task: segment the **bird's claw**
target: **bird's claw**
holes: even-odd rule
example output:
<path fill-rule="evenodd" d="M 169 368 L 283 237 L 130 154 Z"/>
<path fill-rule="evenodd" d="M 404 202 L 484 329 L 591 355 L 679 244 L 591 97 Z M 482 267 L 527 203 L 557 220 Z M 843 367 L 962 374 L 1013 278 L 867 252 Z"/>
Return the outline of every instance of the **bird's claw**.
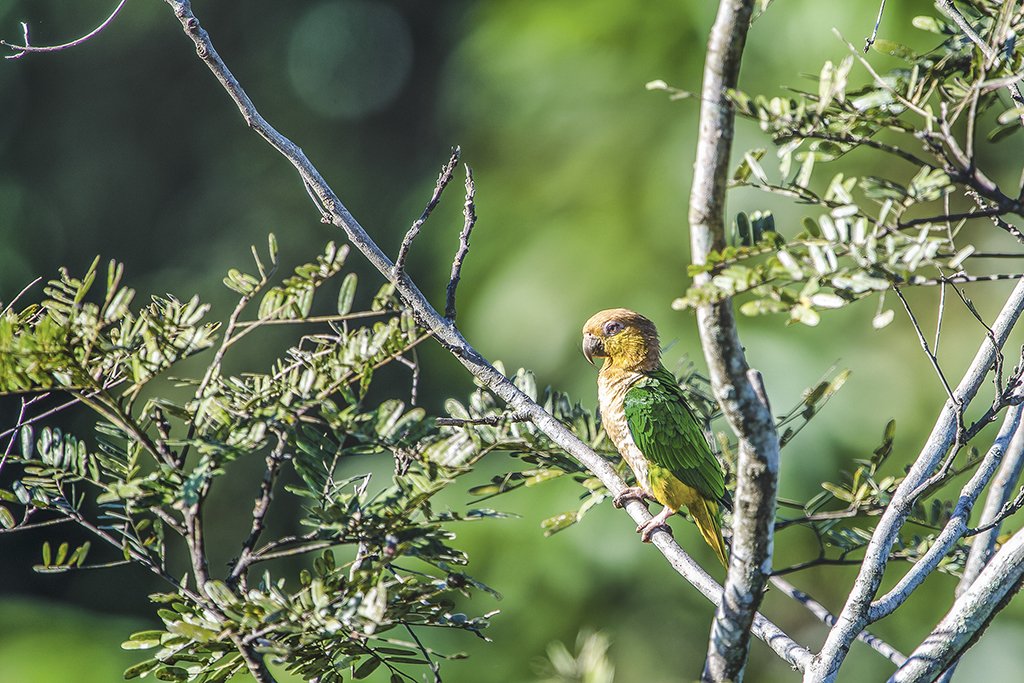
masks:
<path fill-rule="evenodd" d="M 635 500 L 639 502 L 644 503 L 649 500 L 654 500 L 651 495 L 639 487 L 627 487 L 614 497 L 612 501 L 613 507 L 618 508 L 623 508 L 628 500 Z"/>
<path fill-rule="evenodd" d="M 664 531 L 672 536 L 672 528 L 665 522 L 654 518 L 646 523 L 638 526 L 636 530 L 641 536 L 643 543 L 650 543 L 652 539 L 653 534 L 659 531 Z"/>

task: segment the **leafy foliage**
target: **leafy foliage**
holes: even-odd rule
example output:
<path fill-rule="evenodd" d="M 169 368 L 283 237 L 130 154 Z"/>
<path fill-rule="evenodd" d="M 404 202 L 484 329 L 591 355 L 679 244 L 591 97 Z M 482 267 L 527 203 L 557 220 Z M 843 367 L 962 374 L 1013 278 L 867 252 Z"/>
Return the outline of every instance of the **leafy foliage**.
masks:
<path fill-rule="evenodd" d="M 110 263 L 103 296 L 91 298 L 99 260 L 79 279 L 64 271 L 44 288 L 45 301 L 16 310 L 13 301 L 0 316 L 0 390 L 25 394 L 18 425 L 4 433 L 9 439 L 3 466 L 12 483 L 0 493 L 3 527 L 17 531 L 60 519 L 75 521 L 116 554 L 113 561 L 88 564 L 100 550 L 45 542 L 37 571 L 50 572 L 131 563 L 165 578 L 171 590 L 151 596 L 163 627 L 131 635 L 124 648 L 152 651 L 150 658 L 128 669 L 128 679 L 151 674 L 161 680 L 223 681 L 246 668 L 245 656 L 269 656 L 297 674 L 325 682 L 364 677 L 383 666 L 398 680 L 413 680 L 408 666 L 436 667 L 440 655 L 422 644 L 414 631 L 423 625 L 463 630 L 483 637 L 489 615 L 471 617 L 455 609 L 456 597 L 481 592 L 500 595 L 463 572 L 469 558 L 454 545 L 450 525 L 501 516 L 487 508 L 458 513 L 434 507 L 433 497 L 456 481 L 485 450 L 461 430 L 438 429 L 424 411 L 395 398 L 368 404 L 367 395 L 375 370 L 398 361 L 413 365 L 408 352 L 426 337 L 386 285 L 376 295 L 369 310 L 352 313 L 356 275 L 344 276 L 336 314 L 315 319 L 324 329 L 303 335 L 267 371 L 226 374 L 222 360 L 240 339 L 271 323 L 308 321 L 316 291 L 342 272 L 347 248 L 328 244 L 323 253 L 277 285 L 271 283 L 278 264 L 276 242 L 271 236 L 268 258 L 254 250 L 255 275 L 232 269 L 224 283 L 242 297 L 225 324 L 207 322 L 209 307 L 196 298 L 184 302 L 161 296 L 139 310 L 129 310 L 135 292 L 121 285 L 122 266 Z M 202 544 L 202 506 L 211 489 L 237 459 L 258 457 L 267 465 L 247 538 L 239 540 L 239 553 L 222 576 L 210 571 Z M 300 483 L 284 489 L 303 502 L 305 533 L 269 539 L 262 534 L 271 498 L 283 470 L 293 469 Z M 76 435 L 45 424 L 51 392 L 59 390 L 88 408 L 96 415 L 95 433 Z M 381 491 L 370 490 L 370 475 L 337 479 L 339 468 L 352 457 L 391 454 L 398 476 Z M 190 397 L 156 379 L 187 358 L 216 348 L 201 377 L 183 374 L 174 383 L 191 391 Z M 279 574 L 264 562 L 299 553 L 310 557 L 311 566 L 295 575 Z M 179 578 L 167 572 L 180 546 L 174 537 L 184 538 L 193 575 Z M 250 303 L 260 300 L 254 320 L 241 320 Z"/>
<path fill-rule="evenodd" d="M 732 178 L 731 187 L 749 187 L 809 205 L 819 212 L 805 217 L 801 226 L 777 228 L 770 214 L 738 215 L 734 227 L 735 243 L 711 254 L 706 264 L 690 267 L 691 275 L 707 273 L 710 279 L 692 286 L 675 304 L 676 308 L 691 307 L 737 295 L 746 295 L 740 310 L 747 315 L 786 313 L 791 323 L 818 325 L 822 313 L 880 293 L 874 327 L 883 327 L 892 320 L 892 312 L 884 309 L 884 293 L 893 287 L 971 281 L 980 276 L 968 272 L 977 247 L 971 219 L 991 220 L 1021 241 L 1021 233 L 1000 216 L 1024 214 L 1024 205 L 1003 193 L 971 159 L 975 121 L 987 111 L 1002 107 L 997 88 L 985 86 L 986 69 L 971 59 L 974 44 L 954 28 L 934 17 L 917 17 L 915 27 L 937 34 L 941 42 L 925 55 L 889 41 L 877 40 L 874 49 L 903 59 L 906 64 L 881 75 L 848 44 L 852 54 L 838 63 L 826 62 L 819 73 L 817 91 L 795 91 L 789 96 L 770 97 L 735 91 L 730 94 L 738 115 L 756 122 L 777 143 L 777 180 L 763 165 L 767 149 L 746 151 Z M 823 168 L 861 150 L 889 160 L 872 166 L 873 173 L 853 177 L 843 170 L 821 178 Z M 995 140 L 1019 130 L 1019 108 L 1010 108 L 1000 118 L 1002 125 L 990 137 Z M 1013 71 L 1022 59 L 1019 49 L 1013 49 L 988 69 Z M 857 61 L 871 79 L 866 86 L 852 86 Z M 963 210 L 952 205 L 959 195 L 972 200 Z M 958 125 L 967 125 L 966 141 L 953 132 Z M 978 18 L 985 27 L 995 14 Z"/>

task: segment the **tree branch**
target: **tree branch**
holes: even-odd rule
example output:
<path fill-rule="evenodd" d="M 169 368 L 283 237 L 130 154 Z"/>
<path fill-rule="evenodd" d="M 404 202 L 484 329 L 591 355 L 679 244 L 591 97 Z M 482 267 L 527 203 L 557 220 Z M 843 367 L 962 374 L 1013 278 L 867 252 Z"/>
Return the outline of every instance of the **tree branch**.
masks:
<path fill-rule="evenodd" d="M 819 602 L 776 574 L 770 580 L 772 584 L 784 594 L 801 604 L 824 624 L 832 627 L 836 621 L 835 616 Z M 863 642 L 884 657 L 898 666 L 902 665 L 906 660 L 906 656 L 880 638 L 865 630 L 857 634 L 857 639 Z"/>
<path fill-rule="evenodd" d="M 979 529 L 982 529 L 973 540 L 961 580 L 956 589 L 956 597 L 961 597 L 973 584 L 993 554 L 1002 521 L 1008 512 L 1006 508 L 1024 468 L 1024 428 L 1019 424 L 1004 456 L 999 470 L 989 490 L 979 523 Z M 943 683 L 948 683 L 952 678 L 958 662 L 954 661 L 943 675 Z"/>
<path fill-rule="evenodd" d="M 937 566 L 958 541 L 965 536 L 974 504 L 984 488 L 995 474 L 1005 452 L 1020 423 L 1022 410 L 1020 406 L 1015 406 L 1006 413 L 1002 427 L 980 466 L 969 481 L 962 488 L 959 499 L 950 519 L 925 554 L 910 569 L 888 593 L 872 603 L 868 615 L 868 620 L 874 622 L 887 616 L 897 609 Z"/>
<path fill-rule="evenodd" d="M 252 524 L 249 534 L 243 543 L 239 556 L 234 565 L 227 580 L 228 585 L 234 587 L 241 579 L 242 587 L 246 585 L 244 579 L 246 570 L 253 561 L 255 546 L 263 532 L 266 515 L 272 499 L 274 486 L 277 480 L 284 457 L 284 450 L 288 441 L 282 434 L 278 434 L 278 440 L 273 450 L 267 455 L 264 475 L 261 481 L 260 490 L 255 502 L 252 515 Z"/>
<path fill-rule="evenodd" d="M 991 620 L 1020 588 L 1024 572 L 1024 530 L 1017 532 L 999 551 L 971 585 L 955 602 L 946 615 L 890 679 L 890 683 L 921 683 L 934 680 L 972 645 L 988 625 Z"/>
<path fill-rule="evenodd" d="M 461 148 L 455 147 L 452 152 L 449 160 L 443 168 L 437 180 L 433 193 L 420 216 L 411 226 L 404 237 L 394 264 L 395 273 L 404 271 L 407 257 L 413 242 L 419 234 L 423 225 L 439 202 L 443 192 L 451 180 L 461 154 Z"/>
<path fill-rule="evenodd" d="M 394 273 L 393 264 L 347 209 L 299 147 L 282 135 L 263 118 L 214 48 L 209 36 L 193 13 L 189 0 L 165 0 L 178 18 L 186 35 L 193 41 L 198 55 L 225 89 L 249 126 L 289 161 L 295 167 L 303 183 L 313 191 L 324 221 L 344 230 L 349 240 L 383 276 L 395 285 L 396 291 L 428 330 L 486 387 L 507 403 L 512 410 L 527 414 L 538 429 L 597 476 L 614 496 L 626 487 L 610 463 L 595 452 L 500 373 L 467 342 L 458 329 L 432 306 L 415 284 L 405 273 Z M 667 532 L 657 532 L 653 538 L 653 543 L 676 571 L 716 605 L 721 602 L 722 588 L 688 556 Z M 753 617 L 753 633 L 768 644 L 786 662 L 803 671 L 812 655 L 759 613 Z M 651 515 L 641 503 L 632 500 L 625 508 L 636 522 L 643 523 L 651 519 Z"/>
<path fill-rule="evenodd" d="M 469 240 L 477 219 L 475 211 L 475 184 L 471 168 L 468 164 L 464 167 L 466 172 L 465 187 L 466 192 L 464 204 L 464 225 L 459 238 L 459 246 L 452 262 L 451 273 L 446 291 L 445 318 L 450 321 L 454 321 L 456 317 L 456 292 L 461 276 L 461 272 L 464 260 L 469 250 Z"/>
<path fill-rule="evenodd" d="M 867 626 L 870 605 L 879 588 L 891 549 L 911 511 L 922 484 L 926 482 L 955 440 L 959 421 L 959 411 L 967 406 L 977 393 L 1013 327 L 1024 309 L 1024 281 L 1020 281 L 1009 296 L 992 327 L 993 334 L 985 337 L 971 364 L 954 392 L 954 399 L 947 400 L 927 441 L 883 513 L 867 547 L 863 564 L 845 605 L 819 654 L 805 673 L 804 682 L 833 681 L 856 635 Z"/>
<path fill-rule="evenodd" d="M 749 629 L 770 575 L 779 451 L 778 437 L 767 401 L 759 395 L 760 374 L 751 374 L 736 328 L 730 299 L 697 308 L 697 317 L 703 350 L 709 368 L 713 391 L 739 443 L 731 560 L 724 589 L 724 597 L 714 618 L 703 676 L 704 681 L 741 680 L 749 647 Z M 711 250 L 721 251 L 725 246 L 724 208 L 736 111 L 725 93 L 737 85 L 742 54 L 754 4 L 753 0 L 722 0 L 709 38 L 702 90 L 697 151 L 689 212 L 693 264 L 704 265 Z M 708 281 L 712 274 L 703 272 L 694 279 L 697 286 Z"/>
<path fill-rule="evenodd" d="M 35 53 L 56 52 L 75 47 L 86 42 L 101 32 L 112 23 L 128 0 L 121 0 L 109 16 L 96 28 L 90 32 L 72 41 L 63 44 L 51 46 L 31 46 L 29 36 L 29 28 L 27 23 L 22 22 L 23 36 L 23 44 L 19 45 L 0 40 L 0 44 L 15 51 L 15 53 L 4 58 L 9 59 L 18 59 L 29 53 Z"/>

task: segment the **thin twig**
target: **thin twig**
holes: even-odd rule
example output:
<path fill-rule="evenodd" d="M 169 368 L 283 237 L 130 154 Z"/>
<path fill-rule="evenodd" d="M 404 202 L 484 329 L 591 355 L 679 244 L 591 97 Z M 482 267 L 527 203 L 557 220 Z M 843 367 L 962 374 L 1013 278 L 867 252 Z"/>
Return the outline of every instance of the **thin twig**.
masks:
<path fill-rule="evenodd" d="M 30 46 L 29 29 L 27 22 L 22 22 L 24 44 L 19 45 L 0 40 L 0 44 L 17 52 L 4 58 L 9 59 L 18 59 L 29 53 L 40 53 L 60 51 L 75 47 L 89 40 L 104 30 L 116 17 L 128 0 L 121 0 L 110 15 L 96 28 L 87 34 L 70 42 L 59 45 L 49 46 Z"/>
<path fill-rule="evenodd" d="M 3 309 L 0 313 L 0 317 L 9 312 L 18 300 L 30 289 L 43 280 L 42 277 L 37 277 L 19 291 Z"/>
<path fill-rule="evenodd" d="M 875 42 L 880 26 L 886 2 L 886 0 L 881 0 L 876 20 L 871 34 L 865 41 L 864 52 L 867 53 Z"/>
<path fill-rule="evenodd" d="M 452 151 L 451 156 L 439 175 L 432 194 L 422 213 L 413 223 L 407 232 L 401 244 L 393 269 L 395 274 L 404 272 L 409 251 L 414 241 L 419 234 L 423 225 L 439 202 L 443 192 L 451 180 L 461 154 L 461 150 L 457 145 Z"/>
<path fill-rule="evenodd" d="M 267 319 L 237 322 L 236 327 L 242 329 L 256 326 L 302 324 L 330 323 L 400 314 L 400 311 L 388 310 L 381 310 L 377 311 L 364 311 L 340 315 L 332 315 L 314 316 L 291 319 Z"/>
<path fill-rule="evenodd" d="M 470 236 L 477 219 L 475 211 L 475 185 L 471 168 L 467 163 L 465 167 L 466 177 L 465 182 L 464 225 L 459 238 L 459 247 L 452 262 L 451 273 L 446 292 L 445 319 L 454 322 L 456 317 L 456 292 L 461 276 L 463 262 L 469 250 L 469 244 Z"/>
<path fill-rule="evenodd" d="M 458 426 L 481 425 L 496 426 L 502 424 L 518 422 L 526 422 L 531 420 L 531 416 L 527 413 L 513 412 L 514 413 L 465 419 L 460 418 L 442 417 L 435 418 L 435 423 L 439 426 Z"/>
<path fill-rule="evenodd" d="M 430 652 L 424 645 L 412 628 L 408 623 L 402 624 L 415 642 L 418 648 L 428 663 L 433 675 L 434 683 L 442 683 L 442 679 L 439 672 L 439 664 L 431 657 Z"/>
<path fill-rule="evenodd" d="M 275 448 L 267 455 L 264 475 L 260 484 L 260 489 L 254 504 L 250 533 L 244 541 L 238 558 L 235 562 L 227 580 L 228 585 L 233 587 L 239 580 L 244 578 L 245 572 L 253 558 L 253 551 L 264 529 L 266 515 L 269 509 L 273 494 L 274 486 L 277 480 L 284 457 L 284 450 L 287 444 L 287 440 L 283 434 L 278 434 Z"/>
<path fill-rule="evenodd" d="M 936 224 L 941 222 L 967 220 L 977 218 L 990 218 L 1007 212 L 1004 209 L 996 207 L 987 209 L 973 210 L 965 212 L 956 213 L 912 219 L 898 222 L 896 226 L 900 229 L 912 227 L 925 224 Z"/>
<path fill-rule="evenodd" d="M 901 301 L 908 315 L 918 337 L 919 342 L 938 376 L 939 377 L 949 399 L 957 406 L 962 409 L 958 402 L 938 362 L 937 356 L 932 352 L 921 328 L 910 306 L 899 287 L 894 285 L 893 290 Z M 959 414 L 961 419 L 960 429 L 963 430 L 962 419 L 962 410 Z"/>

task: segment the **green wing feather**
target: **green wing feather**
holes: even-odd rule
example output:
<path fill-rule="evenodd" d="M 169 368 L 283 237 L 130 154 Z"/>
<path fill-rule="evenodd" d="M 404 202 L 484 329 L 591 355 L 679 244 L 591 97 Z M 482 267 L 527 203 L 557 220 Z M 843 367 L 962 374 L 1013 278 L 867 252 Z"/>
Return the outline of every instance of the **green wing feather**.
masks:
<path fill-rule="evenodd" d="M 663 366 L 639 380 L 626 392 L 624 404 L 625 417 L 634 442 L 648 460 L 669 470 L 679 480 L 699 492 L 703 497 L 716 502 L 727 502 L 723 472 L 706 439 L 674 376 Z"/>

